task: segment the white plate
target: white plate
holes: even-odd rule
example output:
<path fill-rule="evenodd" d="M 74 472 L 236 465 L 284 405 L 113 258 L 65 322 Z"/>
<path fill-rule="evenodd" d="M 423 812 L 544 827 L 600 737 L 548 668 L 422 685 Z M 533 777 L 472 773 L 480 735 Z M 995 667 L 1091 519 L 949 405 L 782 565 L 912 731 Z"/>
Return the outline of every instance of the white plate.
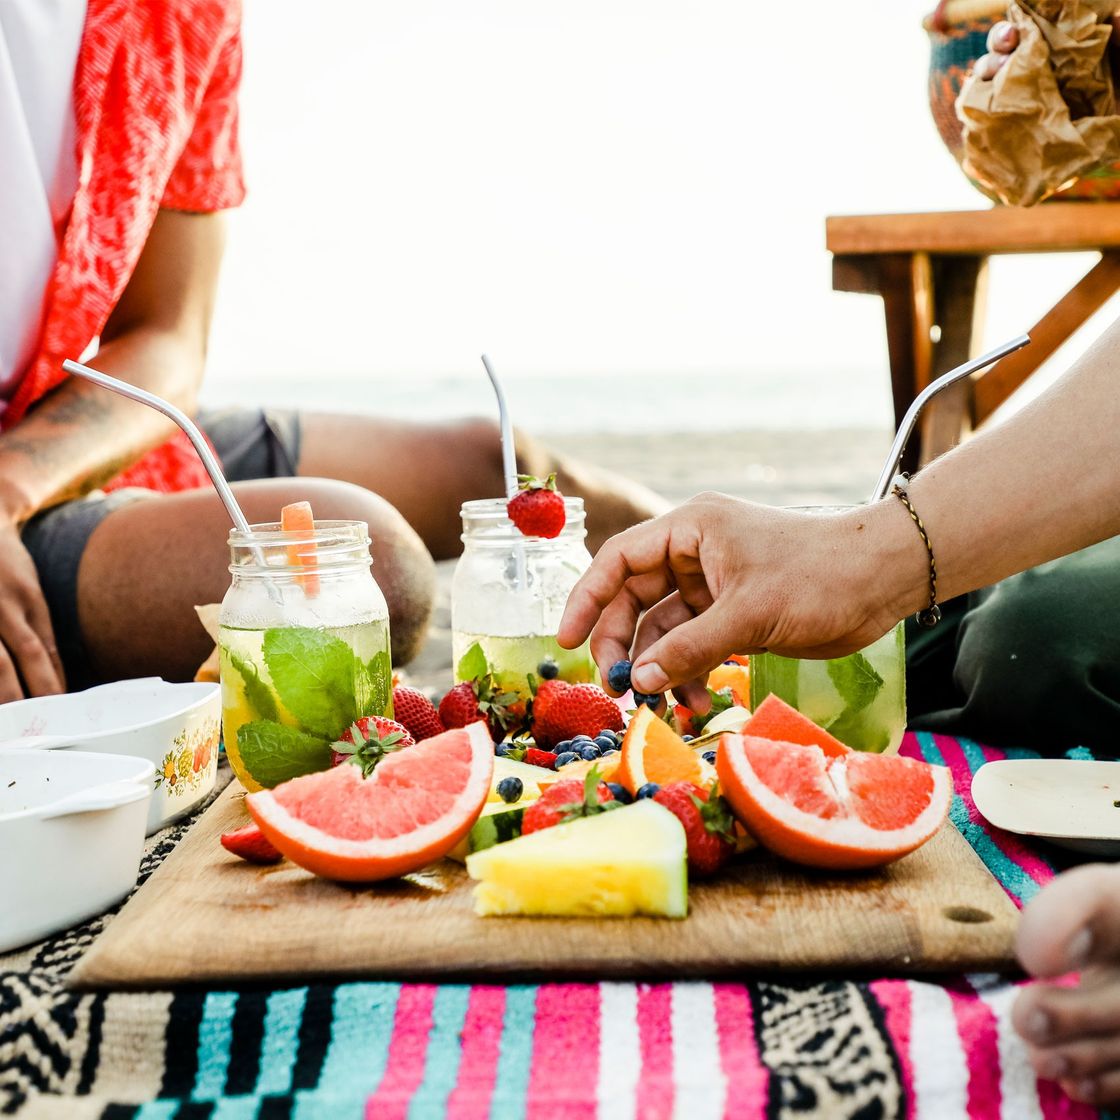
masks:
<path fill-rule="evenodd" d="M 148 760 L 155 769 L 148 823 L 149 835 L 192 810 L 208 796 L 215 786 L 221 713 L 219 685 L 211 683 L 172 684 L 156 677 L 116 682 L 65 695 L 41 697 L 0 705 L 0 753 L 8 749 L 71 749 L 127 755 Z"/>
<path fill-rule="evenodd" d="M 978 810 L 991 824 L 1007 831 L 1041 838 L 1073 850 L 1105 858 L 1120 857 L 1120 762 L 1060 759 L 1003 760 L 986 763 L 974 775 L 971 794 Z"/>

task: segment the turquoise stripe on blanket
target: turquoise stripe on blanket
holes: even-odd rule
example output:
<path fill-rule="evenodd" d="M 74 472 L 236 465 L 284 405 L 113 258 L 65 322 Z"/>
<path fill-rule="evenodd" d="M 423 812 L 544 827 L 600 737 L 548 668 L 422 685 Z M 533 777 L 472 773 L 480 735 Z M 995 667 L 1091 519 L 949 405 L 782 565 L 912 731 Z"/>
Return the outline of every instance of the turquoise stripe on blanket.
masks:
<path fill-rule="evenodd" d="M 429 1036 L 422 1083 L 411 1100 L 408 1115 L 411 1120 L 418 1120 L 443 1115 L 448 1097 L 457 1082 L 460 1067 L 462 1044 L 461 1035 L 468 1009 L 471 991 L 470 986 L 440 986 L 437 991 L 432 1010 L 432 1026 Z"/>
<path fill-rule="evenodd" d="M 507 989 L 505 1010 L 496 1079 L 491 1102 L 491 1117 L 499 1117 L 503 1120 L 515 1120 L 524 1116 L 533 1052 L 533 1042 L 536 1014 L 537 986 L 512 986 Z M 580 1071 L 573 1071 L 573 1076 L 577 1076 Z"/>

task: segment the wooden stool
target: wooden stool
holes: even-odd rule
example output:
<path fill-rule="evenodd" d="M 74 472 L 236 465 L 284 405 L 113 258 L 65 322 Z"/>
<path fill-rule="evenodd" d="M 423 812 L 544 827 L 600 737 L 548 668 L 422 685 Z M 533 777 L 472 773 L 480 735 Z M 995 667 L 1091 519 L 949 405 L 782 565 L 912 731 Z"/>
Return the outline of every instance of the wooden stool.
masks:
<path fill-rule="evenodd" d="M 1029 331 L 1033 343 L 973 378 L 945 391 L 926 408 L 921 426 L 905 457 L 909 470 L 952 448 L 966 433 L 981 423 L 1120 288 L 1120 202 L 1053 202 L 1029 209 L 999 207 L 982 211 L 830 217 L 826 222 L 827 248 L 832 252 L 834 290 L 878 294 L 884 299 L 894 410 L 897 423 L 917 393 L 936 377 L 978 353 L 986 299 L 987 259 L 998 254 L 1098 251 L 1101 259 Z"/>

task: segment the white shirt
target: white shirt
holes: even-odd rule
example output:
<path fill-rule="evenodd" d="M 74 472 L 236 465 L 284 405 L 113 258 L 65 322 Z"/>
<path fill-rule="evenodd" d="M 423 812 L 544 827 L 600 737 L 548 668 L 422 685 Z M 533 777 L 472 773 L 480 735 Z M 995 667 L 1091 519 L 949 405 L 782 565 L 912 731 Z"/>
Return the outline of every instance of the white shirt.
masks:
<path fill-rule="evenodd" d="M 0 0 L 0 411 L 35 355 L 42 326 L 45 290 L 57 261 L 60 237 L 78 182 L 73 93 L 74 76 L 86 13 L 86 0 Z"/>

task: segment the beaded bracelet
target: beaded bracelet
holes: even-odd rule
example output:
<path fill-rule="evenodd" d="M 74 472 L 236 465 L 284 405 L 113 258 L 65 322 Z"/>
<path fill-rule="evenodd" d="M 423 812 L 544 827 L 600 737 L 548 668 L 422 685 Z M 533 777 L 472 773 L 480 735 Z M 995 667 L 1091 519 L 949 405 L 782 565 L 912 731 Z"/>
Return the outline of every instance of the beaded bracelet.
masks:
<path fill-rule="evenodd" d="M 929 604 L 915 615 L 916 621 L 926 629 L 934 627 L 941 620 L 941 611 L 936 601 L 937 597 L 936 585 L 937 581 L 936 563 L 933 548 L 927 532 L 903 485 L 896 480 L 891 491 L 901 502 L 908 512 L 918 531 L 928 554 L 929 562 L 929 585 L 930 591 Z M 904 474 L 899 476 L 903 482 L 908 481 L 908 476 Z"/>

